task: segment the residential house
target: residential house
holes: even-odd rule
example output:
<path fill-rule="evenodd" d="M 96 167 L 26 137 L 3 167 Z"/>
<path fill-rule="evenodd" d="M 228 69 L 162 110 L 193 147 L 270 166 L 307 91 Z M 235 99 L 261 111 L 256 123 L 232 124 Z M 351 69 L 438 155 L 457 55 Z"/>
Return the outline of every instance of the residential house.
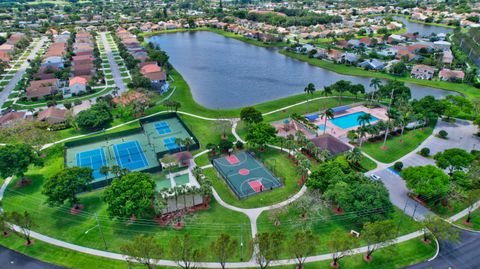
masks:
<path fill-rule="evenodd" d="M 441 80 L 448 81 L 463 81 L 465 74 L 463 71 L 459 70 L 458 70 L 443 69 L 439 71 L 439 77 Z"/>
<path fill-rule="evenodd" d="M 69 93 L 72 94 L 78 94 L 82 92 L 86 92 L 87 83 L 87 79 L 83 77 L 78 76 L 74 76 L 76 77 L 70 78 L 69 83 Z"/>
<path fill-rule="evenodd" d="M 433 67 L 421 64 L 416 64 L 418 65 L 414 65 L 411 71 L 411 77 L 419 79 L 430 80 L 433 78 L 435 71 L 435 70 Z"/>
<path fill-rule="evenodd" d="M 166 82 L 166 73 L 162 71 L 160 67 L 158 66 L 156 62 L 148 62 L 140 66 L 140 73 L 151 81 L 152 85 L 153 88 L 157 90 L 162 91 L 162 87 Z"/>
<path fill-rule="evenodd" d="M 32 98 L 40 99 L 50 95 L 54 94 L 59 90 L 60 86 L 60 82 L 58 79 L 54 78 L 55 79 L 34 80 L 30 82 L 30 86 L 26 89 L 26 97 L 30 100 L 32 100 Z"/>
<path fill-rule="evenodd" d="M 0 119 L 0 126 L 4 127 L 7 126 L 8 126 L 14 123 L 22 120 L 25 119 L 26 115 L 26 112 L 10 112 L 6 114 L 1 116 Z"/>
<path fill-rule="evenodd" d="M 451 65 L 453 62 L 454 57 L 452 51 L 450 50 L 445 50 L 444 52 L 443 50 L 442 63 L 446 65 Z"/>
<path fill-rule="evenodd" d="M 377 59 L 370 59 L 362 62 L 357 66 L 359 66 L 365 69 L 370 70 L 376 70 L 378 71 L 384 69 L 384 68 L 386 64 L 383 62 Z"/>
<path fill-rule="evenodd" d="M 65 123 L 65 115 L 67 111 L 68 110 L 63 109 L 59 109 L 52 106 L 53 107 L 50 107 L 45 110 L 39 112 L 37 118 L 38 121 L 42 121 L 46 122 L 50 124 L 58 124 Z"/>
<path fill-rule="evenodd" d="M 341 61 L 348 64 L 356 64 L 359 60 L 359 56 L 357 54 L 351 53 L 346 53 L 342 55 L 342 59 Z"/>

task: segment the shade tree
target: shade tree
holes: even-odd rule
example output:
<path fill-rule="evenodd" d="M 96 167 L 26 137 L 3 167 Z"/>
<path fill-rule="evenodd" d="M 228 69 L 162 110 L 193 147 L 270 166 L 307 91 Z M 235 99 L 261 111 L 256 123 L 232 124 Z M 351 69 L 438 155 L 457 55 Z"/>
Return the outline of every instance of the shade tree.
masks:
<path fill-rule="evenodd" d="M 450 175 L 452 175 L 454 171 L 458 170 L 462 170 L 466 168 L 471 164 L 474 159 L 473 155 L 462 149 L 458 148 L 452 148 L 450 149 L 446 149 L 445 151 L 436 153 L 434 157 L 437 166 L 443 169 L 448 169 Z"/>
<path fill-rule="evenodd" d="M 198 248 L 197 242 L 193 239 L 191 235 L 187 233 L 182 236 L 175 236 L 170 242 L 169 247 L 170 245 L 169 253 L 172 258 L 177 264 L 179 266 L 184 269 L 197 268 L 196 264 L 204 257 L 205 253 L 202 249 Z"/>
<path fill-rule="evenodd" d="M 120 247 L 121 251 L 127 256 L 128 261 L 132 260 L 144 265 L 147 269 L 152 269 L 156 268 L 156 264 L 164 254 L 164 250 L 156 240 L 154 236 L 152 235 L 147 236 L 142 234 L 134 238 L 126 244 Z"/>
<path fill-rule="evenodd" d="M 310 230 L 302 230 L 296 232 L 293 236 L 289 238 L 288 243 L 288 249 L 290 253 L 294 255 L 297 264 L 297 268 L 302 269 L 304 268 L 304 264 L 307 257 L 315 254 L 315 251 L 319 243 L 319 237 Z"/>
<path fill-rule="evenodd" d="M 236 249 L 238 244 L 237 240 L 233 239 L 230 235 L 225 234 L 221 234 L 217 239 L 216 241 L 212 242 L 209 248 L 210 252 L 215 256 L 216 260 L 216 261 L 220 263 L 222 269 L 226 268 L 226 264 L 227 260 L 233 257 L 234 257 Z"/>
<path fill-rule="evenodd" d="M 263 118 L 262 113 L 253 107 L 246 107 L 242 109 L 240 113 L 240 119 L 249 125 L 258 123 L 263 121 Z"/>
<path fill-rule="evenodd" d="M 277 131 L 274 127 L 267 123 L 263 122 L 259 122 L 251 126 L 248 130 L 246 137 L 246 141 L 251 144 L 255 146 L 259 146 L 262 150 L 264 148 L 266 144 L 271 143 L 275 141 Z"/>
<path fill-rule="evenodd" d="M 7 145 L 0 147 L 0 176 L 3 178 L 14 176 L 20 179 L 23 185 L 26 181 L 24 176 L 28 169 L 30 165 L 39 166 L 43 166 L 43 160 L 39 156 L 37 152 L 29 145 L 25 144 L 15 144 L 13 145 Z"/>
<path fill-rule="evenodd" d="M 69 168 L 65 168 L 48 179 L 43 186 L 42 193 L 48 197 L 46 203 L 50 206 L 61 206 L 66 202 L 78 209 L 78 202 L 77 193 L 83 191 L 89 190 L 89 183 L 93 181 L 92 168 L 74 167 Z"/>
<path fill-rule="evenodd" d="M 422 166 L 410 167 L 404 168 L 401 173 L 402 178 L 406 181 L 407 187 L 413 191 L 417 195 L 423 198 L 428 200 L 433 198 L 444 197 L 449 192 L 450 182 L 449 177 L 440 169 L 432 165 Z"/>
<path fill-rule="evenodd" d="M 261 269 L 267 268 L 273 260 L 277 260 L 280 256 L 285 247 L 284 242 L 285 238 L 284 234 L 279 231 L 275 231 L 270 233 L 266 232 L 257 234 L 253 240 L 254 248 L 256 252 L 255 257 L 257 263 Z"/>
<path fill-rule="evenodd" d="M 352 250 L 356 245 L 355 239 L 340 229 L 336 229 L 330 236 L 327 242 L 327 246 L 329 250 L 332 254 L 332 261 L 331 265 L 335 268 L 339 266 L 339 261 L 346 256 L 352 254 Z"/>
<path fill-rule="evenodd" d="M 368 222 L 364 224 L 361 234 L 362 239 L 367 242 L 367 248 L 366 259 L 371 261 L 371 257 L 374 252 L 381 248 L 392 245 L 395 241 L 395 235 L 396 237 L 395 229 L 395 225 L 392 220 L 385 220 L 381 221 L 373 222 Z"/>
<path fill-rule="evenodd" d="M 110 217 L 119 219 L 124 218 L 139 217 L 153 215 L 154 213 L 153 203 L 155 195 L 155 183 L 149 174 L 138 172 L 133 172 L 113 180 L 111 185 L 105 190 L 103 199 L 108 205 L 107 211 Z"/>

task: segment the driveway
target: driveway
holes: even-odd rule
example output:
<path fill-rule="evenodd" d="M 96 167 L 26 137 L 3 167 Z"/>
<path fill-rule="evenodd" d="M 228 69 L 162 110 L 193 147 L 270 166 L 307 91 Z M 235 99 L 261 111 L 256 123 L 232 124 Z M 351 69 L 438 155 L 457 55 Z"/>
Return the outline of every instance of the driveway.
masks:
<path fill-rule="evenodd" d="M 5 269 L 61 269 L 64 267 L 61 267 L 40 261 L 25 255 L 9 249 L 2 246 L 0 246 L 0 268 Z"/>
<path fill-rule="evenodd" d="M 17 84 L 21 79 L 23 75 L 26 71 L 30 64 L 27 60 L 33 60 L 44 43 L 47 39 L 47 37 L 43 36 L 32 50 L 25 61 L 23 62 L 18 70 L 10 81 L 0 93 L 0 106 L 1 108 L 8 98 L 8 97 Z"/>
<path fill-rule="evenodd" d="M 476 269 L 480 268 L 480 258 L 478 257 L 480 246 L 480 233 L 470 232 L 461 230 L 460 235 L 460 243 L 440 242 L 440 251 L 438 256 L 434 260 L 417 264 L 406 268 L 413 269 L 445 269 L 449 268 L 454 269 Z"/>
<path fill-rule="evenodd" d="M 106 37 L 105 32 L 101 32 L 100 34 L 104 49 L 107 56 L 108 60 L 112 73 L 113 78 L 116 85 L 119 89 L 118 94 L 119 92 L 119 95 L 128 90 L 124 83 L 123 82 L 119 68 L 115 60 L 110 46 Z"/>
<path fill-rule="evenodd" d="M 433 132 L 433 135 L 426 139 L 417 149 L 398 160 L 403 161 L 404 167 L 415 166 L 422 166 L 430 164 L 435 164 L 434 158 L 427 158 L 415 153 L 424 147 L 428 147 L 431 151 L 431 155 L 449 148 L 462 148 L 468 151 L 475 149 L 480 149 L 480 139 L 474 135 L 477 131 L 477 127 L 470 122 L 461 120 L 458 120 L 454 123 L 449 123 L 442 121 L 438 122 Z M 381 177 L 383 182 L 389 191 L 391 200 L 394 205 L 403 210 L 405 209 L 405 213 L 418 219 L 422 219 L 427 214 L 431 212 L 428 209 L 408 197 L 409 190 L 406 186 L 405 181 L 393 170 L 387 167 L 393 166 L 393 163 L 380 165 L 377 169 L 367 172 L 366 175 L 376 174 Z M 441 139 L 435 136 L 440 130 L 444 130 L 448 132 L 448 139 Z"/>

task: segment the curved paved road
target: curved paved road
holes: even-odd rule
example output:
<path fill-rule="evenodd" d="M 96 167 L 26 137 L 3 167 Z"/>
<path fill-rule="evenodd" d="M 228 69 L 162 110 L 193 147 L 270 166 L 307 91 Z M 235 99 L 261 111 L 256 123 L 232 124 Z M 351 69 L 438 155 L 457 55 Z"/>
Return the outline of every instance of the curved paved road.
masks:
<path fill-rule="evenodd" d="M 9 249 L 2 246 L 0 246 L 0 268 L 5 269 L 62 269 L 64 268 L 52 264 L 46 263 L 25 255 Z"/>
<path fill-rule="evenodd" d="M 480 242 L 480 233 L 476 232 L 470 232 L 462 230 L 460 234 L 460 243 L 440 242 L 440 252 L 436 259 L 426 262 L 407 267 L 409 269 L 445 269 L 449 268 L 454 269 L 476 269 L 480 268 L 480 260 L 479 256 Z"/>

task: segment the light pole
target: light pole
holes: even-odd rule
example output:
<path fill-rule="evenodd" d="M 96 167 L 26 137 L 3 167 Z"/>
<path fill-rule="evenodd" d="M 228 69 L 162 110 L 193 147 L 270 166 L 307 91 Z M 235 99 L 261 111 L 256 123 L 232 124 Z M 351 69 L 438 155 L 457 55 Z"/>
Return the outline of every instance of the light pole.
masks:
<path fill-rule="evenodd" d="M 93 231 L 93 229 L 98 227 L 102 240 L 103 241 L 105 250 L 107 250 L 107 246 L 102 230 L 99 222 L 98 217 L 96 213 L 94 213 L 94 214 L 97 224 L 98 225 L 94 226 L 86 231 L 85 232 L 84 234 L 88 234 L 92 229 Z"/>
<path fill-rule="evenodd" d="M 390 111 L 393 100 L 393 97 L 395 88 L 393 86 L 391 93 L 391 99 L 388 107 L 387 114 L 388 119 L 389 117 L 388 123 L 386 127 L 386 131 L 383 143 L 382 148 L 385 148 L 385 146 L 389 131 L 390 117 L 391 116 L 388 116 L 389 111 Z"/>

